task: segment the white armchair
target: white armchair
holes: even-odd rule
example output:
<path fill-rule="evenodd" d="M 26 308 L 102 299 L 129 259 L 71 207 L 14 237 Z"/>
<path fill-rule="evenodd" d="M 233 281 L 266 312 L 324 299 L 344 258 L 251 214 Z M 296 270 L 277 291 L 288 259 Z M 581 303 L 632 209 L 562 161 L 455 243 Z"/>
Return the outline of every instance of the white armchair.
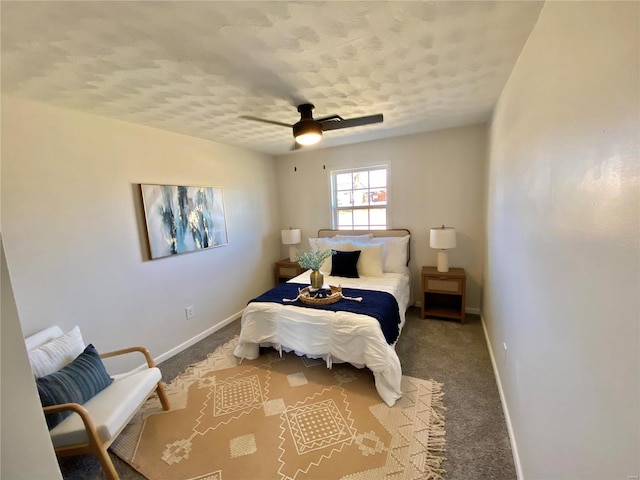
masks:
<path fill-rule="evenodd" d="M 138 346 L 100 354 L 101 359 L 138 352 L 144 355 L 148 367 L 123 374 L 111 376 L 113 382 L 83 404 L 69 403 L 43 407 L 45 414 L 69 411 L 73 412 L 50 430 L 51 439 L 57 456 L 65 456 L 92 453 L 97 457 L 108 479 L 117 480 L 119 477 L 107 452 L 108 448 L 146 400 L 155 390 L 165 411 L 169 410 L 170 406 L 161 382 L 161 374 L 146 348 Z M 63 331 L 55 325 L 26 338 L 25 341 L 30 358 L 37 358 L 43 351 L 50 355 L 49 361 L 64 366 L 75 353 L 70 356 L 68 342 L 63 342 Z M 35 361 L 31 360 L 34 373 L 37 377 L 42 376 L 42 371 L 34 366 Z M 78 327 L 75 342 L 79 341 L 83 344 Z"/>

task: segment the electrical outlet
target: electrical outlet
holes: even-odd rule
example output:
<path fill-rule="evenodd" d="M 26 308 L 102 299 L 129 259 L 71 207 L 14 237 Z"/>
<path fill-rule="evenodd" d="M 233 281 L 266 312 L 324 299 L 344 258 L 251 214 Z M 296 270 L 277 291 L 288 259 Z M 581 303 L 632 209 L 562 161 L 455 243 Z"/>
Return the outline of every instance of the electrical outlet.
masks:
<path fill-rule="evenodd" d="M 189 306 L 185 308 L 185 311 L 186 319 L 189 320 L 193 319 L 195 315 L 194 308 L 193 306 Z"/>

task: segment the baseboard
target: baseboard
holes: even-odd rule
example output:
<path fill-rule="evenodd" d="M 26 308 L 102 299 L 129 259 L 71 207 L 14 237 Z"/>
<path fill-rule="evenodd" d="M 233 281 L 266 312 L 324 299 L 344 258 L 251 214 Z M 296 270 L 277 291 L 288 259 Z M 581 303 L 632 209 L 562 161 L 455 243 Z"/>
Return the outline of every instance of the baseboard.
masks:
<path fill-rule="evenodd" d="M 240 318 L 244 310 L 242 310 L 221 321 L 209 328 L 175 347 L 153 359 L 158 364 L 170 358 L 181 352 L 191 346 L 239 318 Z"/>
<path fill-rule="evenodd" d="M 486 327 L 484 318 L 481 314 L 481 321 L 493 369 L 499 393 L 503 411 L 508 431 L 517 477 L 518 480 L 524 480 L 519 454 L 510 416 L 509 411 L 503 389 L 500 376 L 495 358 L 493 349 Z"/>
<path fill-rule="evenodd" d="M 465 313 L 472 314 L 481 315 L 481 311 L 480 308 L 474 307 L 465 307 Z M 420 301 L 416 301 L 413 306 L 419 308 L 421 307 L 421 303 Z"/>

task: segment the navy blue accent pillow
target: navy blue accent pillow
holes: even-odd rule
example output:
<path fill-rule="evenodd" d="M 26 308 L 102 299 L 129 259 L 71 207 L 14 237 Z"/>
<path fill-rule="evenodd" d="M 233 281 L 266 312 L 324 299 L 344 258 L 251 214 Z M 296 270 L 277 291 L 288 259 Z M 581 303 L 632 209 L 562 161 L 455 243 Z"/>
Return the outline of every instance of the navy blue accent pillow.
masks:
<path fill-rule="evenodd" d="M 97 351 L 93 345 L 89 344 L 81 354 L 69 364 L 58 371 L 49 375 L 35 379 L 42 406 L 49 406 L 67 403 L 74 403 L 83 404 L 112 383 L 113 379 L 109 376 Z M 45 415 L 49 430 L 53 428 L 72 412 L 69 411 Z"/>
<path fill-rule="evenodd" d="M 350 278 L 359 278 L 357 268 L 357 264 L 361 251 L 361 250 L 347 252 L 343 251 L 336 251 L 332 257 L 332 265 L 331 276 L 338 276 Z"/>

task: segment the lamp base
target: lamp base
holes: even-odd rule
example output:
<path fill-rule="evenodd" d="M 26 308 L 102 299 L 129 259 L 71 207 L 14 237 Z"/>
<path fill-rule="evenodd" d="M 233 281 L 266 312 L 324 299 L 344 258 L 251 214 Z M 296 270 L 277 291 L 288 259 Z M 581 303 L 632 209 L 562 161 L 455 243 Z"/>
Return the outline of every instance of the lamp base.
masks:
<path fill-rule="evenodd" d="M 438 251 L 437 260 L 437 271 L 440 272 L 448 272 L 449 270 L 448 257 L 448 252 L 445 250 L 440 250 Z"/>
<path fill-rule="evenodd" d="M 297 250 L 296 246 L 297 245 L 293 244 L 289 246 L 289 260 L 292 262 L 296 262 Z"/>

